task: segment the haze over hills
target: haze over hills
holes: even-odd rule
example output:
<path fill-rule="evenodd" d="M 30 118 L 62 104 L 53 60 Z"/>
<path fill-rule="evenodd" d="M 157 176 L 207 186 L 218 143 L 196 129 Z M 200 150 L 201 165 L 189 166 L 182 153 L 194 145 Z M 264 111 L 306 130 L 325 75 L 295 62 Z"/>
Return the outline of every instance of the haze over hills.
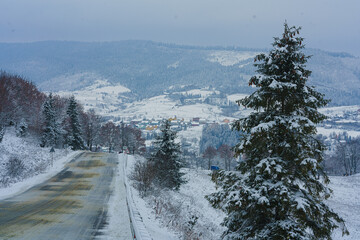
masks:
<path fill-rule="evenodd" d="M 45 42 L 25 43 L 0 43 L 0 69 L 12 73 L 19 74 L 36 83 L 44 91 L 71 91 L 82 90 L 97 83 L 98 80 L 106 80 L 112 85 L 120 85 L 129 89 L 126 93 L 127 101 L 137 100 L 160 95 L 170 87 L 191 86 L 195 88 L 203 88 L 208 87 L 227 94 L 243 93 L 247 94 L 252 92 L 252 88 L 248 87 L 248 78 L 256 72 L 253 66 L 253 57 L 260 52 L 268 52 L 263 49 L 251 49 L 239 48 L 182 46 L 178 45 L 157 43 L 149 41 L 131 41 L 91 43 L 87 42 L 71 42 L 49 41 Z M 331 105 L 351 105 L 360 103 L 360 59 L 349 54 L 327 52 L 315 49 L 307 49 L 305 53 L 312 56 L 308 63 L 308 68 L 313 71 L 310 83 L 332 100 Z"/>

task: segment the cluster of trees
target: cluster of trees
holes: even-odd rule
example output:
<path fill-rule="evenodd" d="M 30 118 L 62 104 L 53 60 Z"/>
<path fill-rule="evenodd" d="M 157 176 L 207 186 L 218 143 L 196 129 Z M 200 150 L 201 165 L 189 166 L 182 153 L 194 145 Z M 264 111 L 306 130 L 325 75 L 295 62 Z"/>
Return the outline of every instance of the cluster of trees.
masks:
<path fill-rule="evenodd" d="M 225 144 L 232 147 L 236 145 L 240 137 L 240 133 L 236 131 L 232 131 L 229 125 L 230 124 L 224 124 L 210 123 L 212 124 L 208 124 L 204 125 L 202 132 L 202 136 L 200 140 L 200 153 L 204 153 L 205 149 L 206 149 L 211 146 L 212 147 L 218 149 L 221 145 Z"/>
<path fill-rule="evenodd" d="M 47 95 L 39 91 L 34 84 L 18 76 L 10 75 L 3 72 L 0 75 L 0 139 L 1 141 L 6 127 L 11 126 L 15 126 L 20 137 L 30 134 L 39 141 L 40 147 L 48 147 L 63 148 L 69 146 L 74 150 L 85 149 L 96 150 L 101 146 L 109 147 L 109 151 L 114 151 L 121 150 L 126 145 L 132 153 L 141 153 L 145 152 L 145 145 L 140 130 L 132 126 L 116 125 L 112 122 L 104 122 L 102 118 L 96 114 L 94 110 L 85 111 L 82 105 L 77 102 L 74 96 L 67 98 L 51 94 Z"/>
<path fill-rule="evenodd" d="M 98 136 L 94 139 L 96 143 L 101 142 L 103 146 L 108 147 L 110 152 L 115 151 L 122 151 L 126 146 L 130 153 L 144 154 L 146 151 L 145 140 L 142 136 L 141 130 L 133 126 L 121 123 L 117 125 L 111 121 L 109 121 L 101 126 Z"/>
<path fill-rule="evenodd" d="M 325 144 L 327 150 L 324 155 L 324 161 L 322 162 L 322 166 L 328 175 L 338 175 L 349 176 L 360 172 L 358 167 L 360 164 L 360 137 L 351 137 L 346 131 L 338 133 L 333 132 L 328 136 L 320 134 L 317 135 L 316 138 Z"/>
<path fill-rule="evenodd" d="M 337 143 L 335 150 L 332 154 L 325 156 L 324 167 L 325 171 L 330 174 L 341 175 L 349 176 L 360 172 L 359 170 L 360 162 L 360 138 L 350 138 L 347 140 L 342 140 Z"/>
<path fill-rule="evenodd" d="M 216 149 L 212 146 L 208 146 L 205 150 L 203 154 L 203 160 L 204 158 L 207 164 L 207 168 L 209 171 L 211 167 L 214 163 L 215 164 L 219 166 L 223 169 L 229 171 L 232 169 L 233 165 L 232 166 L 232 161 L 234 158 L 234 153 L 233 148 L 226 144 L 222 144 L 221 146 Z"/>
<path fill-rule="evenodd" d="M 3 127 L 11 125 L 16 125 L 20 123 L 24 118 L 23 122 L 27 121 L 26 122 L 28 129 L 33 132 L 40 134 L 42 130 L 42 119 L 41 113 L 42 105 L 46 98 L 46 95 L 38 90 L 34 84 L 18 76 L 11 75 L 1 72 L 0 76 L 0 125 Z"/>

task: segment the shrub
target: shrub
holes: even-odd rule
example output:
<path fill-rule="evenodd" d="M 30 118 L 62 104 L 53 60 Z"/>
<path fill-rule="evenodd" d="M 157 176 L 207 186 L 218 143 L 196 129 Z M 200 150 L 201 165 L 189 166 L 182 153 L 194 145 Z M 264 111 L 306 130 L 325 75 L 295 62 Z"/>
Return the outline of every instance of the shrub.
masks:
<path fill-rule="evenodd" d="M 22 160 L 21 161 L 18 157 L 12 156 L 6 164 L 6 166 L 5 166 L 7 174 L 6 175 L 12 178 L 19 177 L 24 172 L 25 168 L 25 166 Z"/>
<path fill-rule="evenodd" d="M 152 163 L 148 161 L 145 161 L 137 160 L 136 164 L 135 162 L 134 168 L 130 176 L 130 179 L 134 181 L 134 186 L 139 192 L 141 197 L 143 197 L 147 196 L 149 192 L 153 189 L 153 181 L 155 173 L 155 169 Z"/>

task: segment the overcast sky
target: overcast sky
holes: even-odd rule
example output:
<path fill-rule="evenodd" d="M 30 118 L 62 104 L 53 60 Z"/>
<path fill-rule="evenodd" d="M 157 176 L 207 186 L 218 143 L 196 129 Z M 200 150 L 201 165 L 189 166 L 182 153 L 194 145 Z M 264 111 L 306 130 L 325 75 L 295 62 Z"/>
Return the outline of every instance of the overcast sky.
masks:
<path fill-rule="evenodd" d="M 360 57 L 360 0 L 218 0 L 0 0 L 0 42 L 23 42 L 49 40 L 107 41 L 127 40 L 131 39 L 150 40 L 161 42 L 194 45 L 211 45 L 236 46 L 258 48 L 270 47 L 272 37 L 280 35 L 283 29 L 283 25 L 285 18 L 290 25 L 303 26 L 302 34 L 308 47 L 340 52 L 348 52 Z"/>

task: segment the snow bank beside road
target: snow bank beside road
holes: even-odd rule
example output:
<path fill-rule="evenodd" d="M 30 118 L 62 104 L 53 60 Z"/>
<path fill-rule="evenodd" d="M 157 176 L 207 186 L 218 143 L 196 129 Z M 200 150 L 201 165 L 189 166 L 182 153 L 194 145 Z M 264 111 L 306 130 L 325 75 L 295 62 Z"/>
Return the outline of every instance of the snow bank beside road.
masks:
<path fill-rule="evenodd" d="M 45 172 L 29 178 L 25 179 L 22 180 L 24 181 L 18 182 L 8 187 L 0 189 L 0 200 L 8 198 L 26 191 L 27 190 L 36 185 L 41 183 L 54 176 L 62 170 L 66 164 L 70 161 L 76 156 L 82 152 L 79 151 L 71 151 L 69 154 L 59 159 L 54 159 L 54 165 L 48 168 Z"/>
<path fill-rule="evenodd" d="M 6 133 L 3 140 L 0 144 L 0 180 L 4 183 L 6 180 L 7 186 L 0 189 L 0 199 L 4 199 L 18 194 L 50 178 L 58 173 L 65 165 L 68 162 L 79 153 L 62 149 L 60 150 L 56 149 L 53 157 L 54 161 L 53 167 L 51 164 L 51 159 L 50 148 L 40 148 L 34 140 L 30 138 L 22 138 L 16 137 L 15 130 L 12 128 L 7 128 Z M 23 173 L 16 177 L 11 178 L 7 175 L 6 164 L 12 156 L 22 161 L 24 165 Z"/>
<path fill-rule="evenodd" d="M 108 225 L 101 231 L 105 234 L 99 237 L 99 239 L 113 240 L 132 239 L 131 236 L 132 235 L 129 222 L 130 222 L 128 208 L 127 210 L 126 203 L 127 193 L 125 188 L 124 181 L 125 175 L 123 167 L 123 161 L 125 161 L 124 155 L 118 156 L 117 166 L 113 182 L 112 183 L 113 193 L 110 198 L 108 204 Z"/>

